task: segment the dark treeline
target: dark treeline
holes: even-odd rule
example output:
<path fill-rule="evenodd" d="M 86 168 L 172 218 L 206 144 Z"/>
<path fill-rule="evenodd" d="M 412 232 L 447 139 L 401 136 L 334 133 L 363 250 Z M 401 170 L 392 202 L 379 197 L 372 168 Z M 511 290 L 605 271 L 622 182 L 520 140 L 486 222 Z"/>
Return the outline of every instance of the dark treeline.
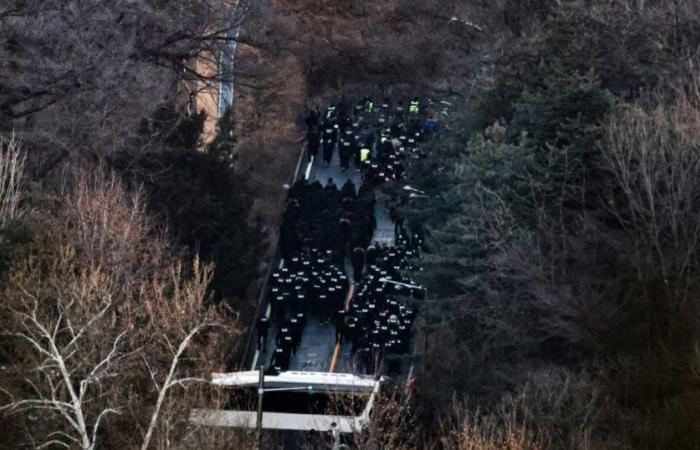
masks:
<path fill-rule="evenodd" d="M 428 345 L 422 377 L 431 386 L 421 393 L 428 412 L 458 400 L 450 419 L 457 427 L 448 448 L 548 448 L 691 449 L 700 447 L 698 355 L 698 291 L 695 283 L 698 269 L 698 191 L 694 181 L 698 175 L 698 55 L 700 12 L 695 2 L 589 1 L 585 2 L 540 2 L 519 10 L 515 2 L 505 3 L 503 32 L 479 43 L 473 74 L 447 122 L 449 131 L 430 151 L 432 158 L 413 174 L 417 186 L 432 197 L 414 212 L 428 224 L 425 280 L 431 297 L 424 314 Z"/>

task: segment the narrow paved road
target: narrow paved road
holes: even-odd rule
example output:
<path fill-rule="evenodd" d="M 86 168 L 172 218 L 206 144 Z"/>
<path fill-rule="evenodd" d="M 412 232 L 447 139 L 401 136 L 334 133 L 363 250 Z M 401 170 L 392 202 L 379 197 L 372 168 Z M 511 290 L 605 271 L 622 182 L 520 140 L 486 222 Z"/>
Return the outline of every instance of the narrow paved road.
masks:
<path fill-rule="evenodd" d="M 348 373 L 356 372 L 349 345 L 340 345 L 336 351 L 335 338 L 335 328 L 333 322 L 323 323 L 316 317 L 310 316 L 303 333 L 300 346 L 290 362 L 289 370 Z M 324 167 L 319 158 L 311 166 L 308 179 L 310 183 L 317 180 L 323 184 L 331 177 L 340 188 L 349 178 L 358 188 L 362 181 L 360 173 L 353 168 L 343 171 L 340 166 L 337 150 L 329 167 Z M 377 241 L 386 245 L 394 245 L 394 226 L 384 205 L 377 202 L 375 213 L 377 224 L 373 237 L 373 241 Z M 270 363 L 276 332 L 274 325 L 270 331 L 268 349 L 260 358 L 267 367 Z M 345 270 L 348 277 L 352 278 L 352 270 L 348 261 L 346 261 Z M 350 292 L 345 297 L 349 300 Z M 260 364 L 258 361 L 252 368 Z"/>

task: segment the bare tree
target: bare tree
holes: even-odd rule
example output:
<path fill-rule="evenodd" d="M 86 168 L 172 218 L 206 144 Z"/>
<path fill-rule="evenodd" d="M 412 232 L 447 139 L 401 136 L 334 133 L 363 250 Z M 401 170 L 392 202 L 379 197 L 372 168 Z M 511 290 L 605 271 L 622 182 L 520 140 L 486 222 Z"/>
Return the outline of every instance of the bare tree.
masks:
<path fill-rule="evenodd" d="M 385 385 L 375 398 L 375 402 L 370 413 L 371 420 L 361 428 L 356 429 L 346 435 L 338 435 L 337 439 L 341 442 L 351 442 L 351 447 L 344 447 L 362 450 L 374 450 L 387 449 L 398 450 L 420 448 L 430 448 L 430 443 L 422 439 L 420 424 L 417 419 L 417 415 L 411 404 L 410 398 L 403 393 L 400 388 Z M 344 393 L 333 394 L 327 404 L 327 414 L 342 416 L 353 415 L 366 406 L 368 399 L 367 395 L 359 395 Z M 306 439 L 304 448 L 315 449 L 333 446 L 336 438 L 332 433 L 310 434 Z"/>
<path fill-rule="evenodd" d="M 410 399 L 399 390 L 385 392 L 376 399 L 376 403 L 371 413 L 372 419 L 366 430 L 359 430 L 353 434 L 353 441 L 357 449 L 365 450 L 386 449 L 407 449 L 420 447 L 420 430 L 415 411 L 411 405 Z"/>
<path fill-rule="evenodd" d="M 164 241 L 140 234 L 146 229 L 138 196 L 128 199 L 119 183 L 112 179 L 78 182 L 66 201 L 63 217 L 40 232 L 28 258 L 15 266 L 3 295 L 2 314 L 2 334 L 12 341 L 12 374 L 0 386 L 5 397 L 0 408 L 10 417 L 41 411 L 46 419 L 39 424 L 29 424 L 27 431 L 37 446 L 61 445 L 67 447 L 95 448 L 109 432 L 111 417 L 120 416 L 119 423 L 130 423 L 138 432 L 131 436 L 119 436 L 126 444 L 147 449 L 162 433 L 169 434 L 181 424 L 172 422 L 174 414 L 185 418 L 182 400 L 190 384 L 204 381 L 203 374 L 218 360 L 215 353 L 223 346 L 218 331 L 227 329 L 225 317 L 219 307 L 203 307 L 214 267 L 196 261 L 191 266 L 167 254 Z"/>
<path fill-rule="evenodd" d="M 15 128 L 31 150 L 31 163 L 39 176 L 48 172 L 70 157 L 93 162 L 120 151 L 154 147 L 157 137 L 141 133 L 142 121 L 153 116 L 156 109 L 165 105 L 174 111 L 185 104 L 198 89 L 215 87 L 220 80 L 234 76 L 231 71 L 224 73 L 219 63 L 222 50 L 236 38 L 235 29 L 240 25 L 247 10 L 247 0 L 177 0 L 165 2 L 154 0 L 120 0 L 105 3 L 99 0 L 11 0 L 0 7 L 0 127 Z"/>
<path fill-rule="evenodd" d="M 606 441 L 607 437 L 594 433 L 601 420 L 599 412 L 601 404 L 599 393 L 585 372 L 577 373 L 562 368 L 545 368 L 529 373 L 527 382 L 512 393 L 504 393 L 498 404 L 488 410 L 479 408 L 467 401 L 453 401 L 452 410 L 442 418 L 442 443 L 445 448 L 464 450 L 484 450 L 488 449 L 513 450 L 608 448 L 611 441 Z"/>
<path fill-rule="evenodd" d="M 20 141 L 13 133 L 9 138 L 1 137 L 0 140 L 0 228 L 5 226 L 19 214 L 19 203 L 21 195 L 23 175 L 26 158 L 22 150 L 22 146 Z"/>
<path fill-rule="evenodd" d="M 640 279 L 659 275 L 670 300 L 677 300 L 682 305 L 687 299 L 692 276 L 697 266 L 700 240 L 700 223 L 697 219 L 700 194 L 697 180 L 700 175 L 700 142 L 697 132 L 700 127 L 700 112 L 695 101 L 681 95 L 671 107 L 658 106 L 650 110 L 637 106 L 632 106 L 609 120 L 606 129 L 606 138 L 603 147 L 606 167 L 614 177 L 615 185 L 608 198 L 609 211 L 616 217 L 625 230 L 630 242 L 631 260 Z"/>

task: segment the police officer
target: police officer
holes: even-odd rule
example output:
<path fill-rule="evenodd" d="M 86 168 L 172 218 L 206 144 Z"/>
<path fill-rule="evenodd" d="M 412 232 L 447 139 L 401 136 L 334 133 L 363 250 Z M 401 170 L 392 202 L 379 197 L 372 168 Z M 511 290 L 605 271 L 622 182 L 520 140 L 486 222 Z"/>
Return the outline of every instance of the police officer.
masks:
<path fill-rule="evenodd" d="M 342 342 L 342 338 L 345 334 L 345 318 L 347 313 L 344 308 L 337 311 L 335 315 L 335 339 L 336 343 Z"/>
<path fill-rule="evenodd" d="M 366 255 L 366 265 L 369 266 L 373 265 L 376 260 L 378 253 L 377 247 L 375 245 L 371 245 L 367 248 Z"/>
<path fill-rule="evenodd" d="M 319 133 L 315 130 L 310 130 L 307 134 L 306 138 L 307 140 L 307 146 L 310 158 L 316 158 L 317 155 L 320 148 L 320 137 Z"/>
<path fill-rule="evenodd" d="M 327 167 L 329 165 L 332 159 L 334 149 L 337 142 L 337 134 L 338 134 L 336 126 L 329 121 L 326 121 L 324 124 L 322 146 L 323 144 L 323 157 L 324 163 Z"/>
<path fill-rule="evenodd" d="M 339 149 L 340 165 L 343 171 L 346 171 L 349 167 L 349 162 L 352 156 L 353 152 L 352 144 L 348 141 L 342 140 L 341 141 Z"/>
<path fill-rule="evenodd" d="M 355 198 L 357 194 L 356 193 L 356 189 L 355 185 L 349 177 L 346 182 L 343 185 L 341 189 L 342 197 L 345 198 Z"/>
<path fill-rule="evenodd" d="M 409 109 L 409 114 L 414 115 L 418 115 L 420 112 L 420 102 L 418 98 L 419 97 L 414 97 L 414 99 L 410 102 Z"/>
<path fill-rule="evenodd" d="M 317 106 L 315 110 L 310 109 L 305 121 L 306 126 L 308 131 L 315 131 L 318 126 L 320 114 Z"/>
<path fill-rule="evenodd" d="M 362 100 L 358 100 L 358 101 L 355 107 L 354 106 L 353 114 L 357 119 L 361 116 L 364 109 L 365 101 L 361 99 Z"/>
<path fill-rule="evenodd" d="M 394 112 L 395 115 L 398 120 L 403 120 L 405 112 L 404 106 L 402 100 L 399 100 Z"/>
<path fill-rule="evenodd" d="M 365 112 L 369 115 L 373 115 L 375 111 L 375 106 L 373 101 L 371 97 L 367 96 L 365 102 Z"/>
<path fill-rule="evenodd" d="M 332 177 L 328 178 L 327 182 L 324 188 L 324 190 L 329 191 L 337 191 L 337 186 L 334 181 Z"/>
<path fill-rule="evenodd" d="M 349 117 L 349 110 L 350 106 L 347 101 L 347 100 L 343 94 L 337 106 L 337 113 L 339 120 L 339 121 L 343 121 Z"/>
<path fill-rule="evenodd" d="M 371 155 L 371 150 L 369 146 L 366 145 L 360 149 L 360 163 L 364 165 L 366 161 L 368 161 Z"/>
<path fill-rule="evenodd" d="M 280 371 L 285 371 L 288 369 L 290 360 L 290 352 L 283 348 L 276 348 L 274 352 L 271 365 L 275 368 Z"/>
<path fill-rule="evenodd" d="M 329 166 L 333 156 L 334 146 L 335 148 L 335 142 L 331 140 L 324 139 L 323 140 L 323 162 L 325 167 Z"/>
<path fill-rule="evenodd" d="M 326 116 L 325 119 L 328 120 L 332 119 L 332 118 L 336 117 L 336 107 L 334 103 L 331 103 L 328 107 L 326 112 Z"/>
<path fill-rule="evenodd" d="M 263 351 L 263 352 L 267 350 L 267 343 L 268 331 L 270 327 L 270 323 L 269 319 L 265 316 L 261 316 L 258 320 L 257 324 L 258 340 L 258 349 Z"/>
<path fill-rule="evenodd" d="M 276 324 L 281 324 L 284 319 L 285 311 L 285 294 L 279 294 L 274 297 L 272 301 L 272 314 Z"/>
<path fill-rule="evenodd" d="M 365 262 L 365 250 L 358 246 L 353 249 L 351 257 L 351 261 L 353 269 L 353 278 L 355 283 L 359 283 L 362 279 L 362 273 L 364 268 Z"/>
<path fill-rule="evenodd" d="M 382 110 L 387 113 L 389 112 L 390 106 L 390 101 L 388 97 L 386 97 L 385 96 L 384 101 L 381 106 Z"/>
<path fill-rule="evenodd" d="M 303 325 L 299 318 L 296 314 L 295 316 L 291 317 L 288 322 L 293 343 L 295 350 L 299 347 L 303 330 Z M 303 317 L 303 313 L 296 313 L 302 315 Z"/>
<path fill-rule="evenodd" d="M 290 354 L 293 355 L 295 354 L 298 347 L 298 342 L 296 342 L 292 333 L 290 329 L 286 329 L 286 330 L 281 336 L 279 347 L 289 350 Z"/>

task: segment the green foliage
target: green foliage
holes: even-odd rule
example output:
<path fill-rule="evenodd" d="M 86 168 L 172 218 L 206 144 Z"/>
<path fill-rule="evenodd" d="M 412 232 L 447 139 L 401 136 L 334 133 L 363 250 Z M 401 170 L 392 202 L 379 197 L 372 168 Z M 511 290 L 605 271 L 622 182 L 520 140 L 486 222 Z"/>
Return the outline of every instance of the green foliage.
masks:
<path fill-rule="evenodd" d="M 170 171 L 160 178 L 156 185 L 147 186 L 153 204 L 164 214 L 178 239 L 193 251 L 198 251 L 204 259 L 213 261 L 217 266 L 212 284 L 219 297 L 243 299 L 249 284 L 256 275 L 259 251 L 263 242 L 260 231 L 250 224 L 250 209 L 252 202 L 243 182 L 231 172 L 227 165 L 211 155 L 194 151 L 163 154 L 160 163 L 168 167 Z"/>
<path fill-rule="evenodd" d="M 576 368 L 597 365 L 587 388 L 610 392 L 609 405 L 605 405 L 596 426 L 615 438 L 608 445 L 635 448 L 695 448 L 697 441 L 697 381 L 688 380 L 687 354 L 696 338 L 695 281 L 689 283 L 681 315 L 664 292 L 668 289 L 652 251 L 647 263 L 657 270 L 640 277 L 629 256 L 643 247 L 626 242 L 621 221 L 611 209 L 622 205 L 611 200 L 610 187 L 616 183 L 605 152 L 605 129 L 611 117 L 646 91 L 662 92 L 655 101 L 673 100 L 675 93 L 662 83 L 678 79 L 686 69 L 674 59 L 681 48 L 697 49 L 697 33 L 688 33 L 679 44 L 676 32 L 698 21 L 692 15 L 668 21 L 673 8 L 656 5 L 645 10 L 622 9 L 617 2 L 591 2 L 584 7 L 576 2 L 559 7 L 547 19 L 521 36 L 508 39 L 485 51 L 481 68 L 472 83 L 469 106 L 455 112 L 459 135 L 443 136 L 442 148 L 430 148 L 433 161 L 410 167 L 411 184 L 427 192 L 432 201 L 414 214 L 425 222 L 428 232 L 423 281 L 429 288 L 429 298 L 420 311 L 426 320 L 430 349 L 426 363 L 427 376 L 434 384 L 427 396 L 438 406 L 458 392 L 483 409 L 495 408 L 501 396 L 528 383 L 529 374 L 551 367 Z M 570 424 L 556 430 L 563 444 L 579 432 Z M 681 129 L 695 129 L 693 120 L 683 117 Z M 681 164 L 672 171 L 676 175 L 690 170 L 688 164 Z M 693 117 L 692 104 L 681 110 Z M 664 191 L 669 187 L 661 183 L 652 187 Z M 675 254 L 671 245 L 659 252 Z M 649 147 L 669 144 L 649 141 Z"/>
<path fill-rule="evenodd" d="M 197 127 L 201 118 L 185 119 L 180 122 L 181 133 L 177 131 L 172 135 L 183 136 L 176 142 L 189 147 L 178 150 L 168 150 L 147 155 L 139 160 L 129 173 L 131 180 L 142 184 L 147 192 L 151 209 L 161 218 L 175 237 L 192 252 L 198 252 L 203 259 L 213 261 L 216 267 L 212 285 L 218 299 L 243 300 L 252 280 L 257 276 L 260 252 L 264 245 L 264 235 L 251 216 L 252 194 L 248 189 L 244 178 L 232 170 L 231 157 L 235 141 L 229 132 L 232 128 L 230 111 L 221 121 L 219 134 L 206 153 L 198 150 L 195 144 L 200 140 L 189 132 Z"/>
<path fill-rule="evenodd" d="M 199 143 L 206 118 L 206 114 L 203 110 L 189 116 L 182 116 L 170 106 L 160 106 L 154 113 L 152 117 L 142 120 L 139 129 L 140 135 L 153 136 L 159 136 L 166 145 L 171 148 L 181 150 L 190 150 L 195 148 Z"/>
<path fill-rule="evenodd" d="M 177 123 L 177 125 L 171 133 L 165 137 L 165 143 L 175 148 L 185 150 L 195 148 L 198 144 L 204 125 L 206 118 L 206 112 L 201 111 Z"/>
<path fill-rule="evenodd" d="M 547 448 L 565 448 L 580 438 L 597 448 L 698 448 L 698 381 L 687 361 L 697 340 L 696 259 L 693 242 L 682 240 L 695 229 L 692 209 L 696 196 L 683 175 L 694 173 L 697 105 L 678 92 L 692 92 L 692 85 L 662 86 L 663 81 L 680 79 L 685 67 L 673 60 L 683 46 L 697 49 L 697 33 L 687 33 L 680 42 L 671 37 L 698 19 L 692 15 L 669 22 L 669 9 L 619 10 L 615 2 L 603 7 L 594 2 L 589 9 L 564 5 L 539 26 L 490 50 L 472 87 L 470 106 L 454 114 L 463 122 L 458 135 L 430 152 L 436 162 L 411 167 L 412 184 L 426 191 L 433 200 L 415 215 L 426 220 L 428 234 L 423 281 L 431 293 L 422 308 L 429 345 L 425 368 L 432 385 L 426 396 L 437 406 L 459 393 L 477 407 L 493 412 L 507 393 L 520 391 L 541 370 L 577 371 L 580 367 L 594 367 L 578 398 L 606 393 L 606 401 L 576 415 L 595 429 L 592 442 L 576 424 L 579 419 L 562 421 L 571 405 L 555 413 L 541 399 L 533 399 L 529 411 L 544 409 L 540 432 L 555 439 Z M 647 122 L 637 129 L 623 121 L 614 130 L 631 149 L 621 156 L 633 182 L 625 197 L 608 149 L 612 117 L 618 117 L 632 99 L 645 106 Z M 677 115 L 662 114 L 664 106 L 648 107 L 650 100 L 668 104 Z M 680 271 L 670 262 L 688 253 Z M 637 100 L 641 92 L 651 90 L 658 94 Z M 631 229 L 634 243 L 624 234 Z"/>
<path fill-rule="evenodd" d="M 209 146 L 208 151 L 213 157 L 221 161 L 227 161 L 232 168 L 236 157 L 235 147 L 237 142 L 237 138 L 235 134 L 235 126 L 233 110 L 228 107 L 219 122 L 219 130 L 216 137 Z"/>

